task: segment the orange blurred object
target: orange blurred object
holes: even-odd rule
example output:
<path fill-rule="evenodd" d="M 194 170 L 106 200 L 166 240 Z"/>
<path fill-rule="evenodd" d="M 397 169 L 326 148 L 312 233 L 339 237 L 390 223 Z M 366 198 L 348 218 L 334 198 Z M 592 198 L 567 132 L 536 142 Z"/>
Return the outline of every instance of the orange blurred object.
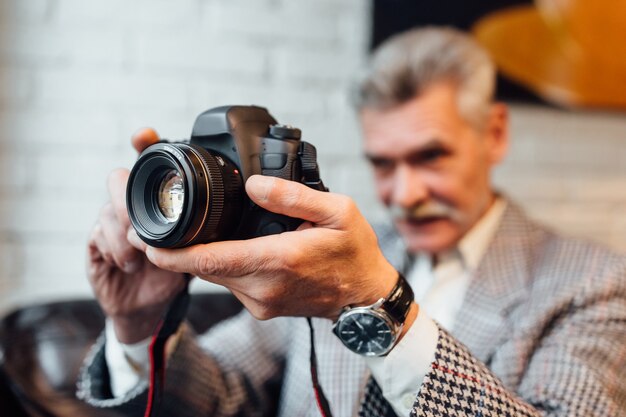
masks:
<path fill-rule="evenodd" d="M 535 6 L 516 7 L 495 12 L 486 16 L 475 24 L 473 31 L 479 42 L 488 49 L 499 68 L 504 74 L 528 87 L 546 100 L 568 107 L 578 106 L 626 109 L 626 1 L 604 0 L 536 0 Z"/>

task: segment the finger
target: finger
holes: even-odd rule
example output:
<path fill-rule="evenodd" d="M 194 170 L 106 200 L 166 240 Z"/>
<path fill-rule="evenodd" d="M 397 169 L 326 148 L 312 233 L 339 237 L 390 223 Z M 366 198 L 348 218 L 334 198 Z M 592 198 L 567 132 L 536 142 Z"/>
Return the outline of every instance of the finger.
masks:
<path fill-rule="evenodd" d="M 140 257 L 141 253 L 128 241 L 127 234 L 127 228 L 122 226 L 116 217 L 114 213 L 111 205 L 106 205 L 103 209 L 100 219 L 102 234 L 109 248 L 113 262 L 118 267 L 125 272 L 130 274 L 138 271 L 142 264 Z"/>
<path fill-rule="evenodd" d="M 142 252 L 146 251 L 148 245 L 142 240 L 141 240 L 136 232 L 133 228 L 129 228 L 127 232 L 127 238 L 130 244 L 138 250 Z"/>
<path fill-rule="evenodd" d="M 123 228 L 127 228 L 130 224 L 130 221 L 128 215 L 126 203 L 126 185 L 128 181 L 129 171 L 121 168 L 113 171 L 109 174 L 107 185 L 111 203 L 115 216 Z"/>
<path fill-rule="evenodd" d="M 265 320 L 276 317 L 274 315 L 270 314 L 270 312 L 264 305 L 253 298 L 249 296 L 243 292 L 232 289 L 229 289 L 232 293 L 244 306 L 248 310 L 250 314 L 258 320 Z"/>
<path fill-rule="evenodd" d="M 89 245 L 90 251 L 90 257 L 91 261 L 99 261 L 99 259 L 103 259 L 107 264 L 113 264 L 113 259 L 109 245 L 103 234 L 101 225 L 97 224 L 94 228 L 91 236 Z"/>
<path fill-rule="evenodd" d="M 116 268 L 113 263 L 111 253 L 106 241 L 103 236 L 100 224 L 98 223 L 93 229 L 88 242 L 88 248 L 87 252 L 88 258 L 86 272 L 87 270 L 87 276 L 90 282 L 95 285 L 98 279 L 99 278 L 105 276 L 107 269 Z"/>
<path fill-rule="evenodd" d="M 296 230 L 299 231 L 307 230 L 312 228 L 315 227 L 312 223 L 308 221 L 304 221 L 304 222 L 300 224 Z"/>
<path fill-rule="evenodd" d="M 100 269 L 102 265 L 105 265 L 104 259 L 96 246 L 95 241 L 90 240 L 88 244 L 87 257 L 87 268 L 86 268 L 88 280 L 92 281 L 97 275 L 98 270 Z"/>
<path fill-rule="evenodd" d="M 272 212 L 306 220 L 321 225 L 330 225 L 335 223 L 340 215 L 356 208 L 349 198 L 341 195 L 314 190 L 300 183 L 269 176 L 253 175 L 246 181 L 246 191 L 252 200 L 260 206 Z"/>
<path fill-rule="evenodd" d="M 176 272 L 189 273 L 207 279 L 209 276 L 211 281 L 221 285 L 228 286 L 228 282 L 222 279 L 229 277 L 240 277 L 252 274 L 261 270 L 276 270 L 277 264 L 281 258 L 279 254 L 289 250 L 283 243 L 279 235 L 274 235 L 245 240 L 216 242 L 179 249 L 161 249 L 148 246 L 146 250 L 146 254 L 151 262 L 160 268 Z"/>
<path fill-rule="evenodd" d="M 155 130 L 150 128 L 141 128 L 134 133 L 131 137 L 131 142 L 134 148 L 140 153 L 144 150 L 151 145 L 156 143 L 160 140 L 159 136 Z"/>
<path fill-rule="evenodd" d="M 102 233 L 101 231 L 101 227 L 98 222 L 94 227 L 90 235 L 88 242 L 88 259 L 90 263 L 95 263 L 100 262 L 104 260 L 102 254 L 98 248 L 96 241 L 98 239 L 98 235 Z"/>

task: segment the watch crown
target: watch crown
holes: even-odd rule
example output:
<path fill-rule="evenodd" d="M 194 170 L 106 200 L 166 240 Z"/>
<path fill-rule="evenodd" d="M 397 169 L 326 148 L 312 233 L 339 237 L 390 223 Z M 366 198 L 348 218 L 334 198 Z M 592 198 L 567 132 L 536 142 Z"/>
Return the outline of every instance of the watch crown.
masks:
<path fill-rule="evenodd" d="M 385 302 L 385 298 L 380 298 L 379 300 L 374 303 L 371 307 L 371 308 L 376 309 L 380 308 L 383 304 Z"/>

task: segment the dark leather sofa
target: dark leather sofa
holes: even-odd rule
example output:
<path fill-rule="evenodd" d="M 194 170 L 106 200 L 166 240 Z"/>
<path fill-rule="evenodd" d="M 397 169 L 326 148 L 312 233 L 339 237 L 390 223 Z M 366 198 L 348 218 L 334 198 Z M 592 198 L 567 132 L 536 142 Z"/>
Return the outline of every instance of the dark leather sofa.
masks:
<path fill-rule="evenodd" d="M 11 417 L 112 416 L 110 412 L 93 409 L 75 398 L 76 380 L 83 358 L 104 327 L 104 315 L 94 300 L 76 300 L 24 307 L 9 314 L 0 321 L 0 417 Z M 197 332 L 203 332 L 219 321 L 235 314 L 242 309 L 241 305 L 230 293 L 192 295 L 187 319 Z"/>

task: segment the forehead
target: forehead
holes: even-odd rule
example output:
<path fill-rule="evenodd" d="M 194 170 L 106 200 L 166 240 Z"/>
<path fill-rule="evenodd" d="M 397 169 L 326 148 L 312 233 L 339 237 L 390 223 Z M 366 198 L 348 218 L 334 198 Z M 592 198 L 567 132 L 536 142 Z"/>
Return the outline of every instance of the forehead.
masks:
<path fill-rule="evenodd" d="M 458 111 L 456 90 L 452 86 L 445 84 L 441 84 L 431 87 L 419 96 L 408 101 L 398 106 L 383 110 L 373 109 L 363 109 L 360 114 L 360 120 L 363 132 L 365 149 L 366 153 L 383 154 L 401 153 L 413 148 L 418 148 L 436 140 L 450 146 L 455 146 L 455 138 L 458 138 L 460 130 L 467 128 L 468 124 L 463 120 Z"/>

